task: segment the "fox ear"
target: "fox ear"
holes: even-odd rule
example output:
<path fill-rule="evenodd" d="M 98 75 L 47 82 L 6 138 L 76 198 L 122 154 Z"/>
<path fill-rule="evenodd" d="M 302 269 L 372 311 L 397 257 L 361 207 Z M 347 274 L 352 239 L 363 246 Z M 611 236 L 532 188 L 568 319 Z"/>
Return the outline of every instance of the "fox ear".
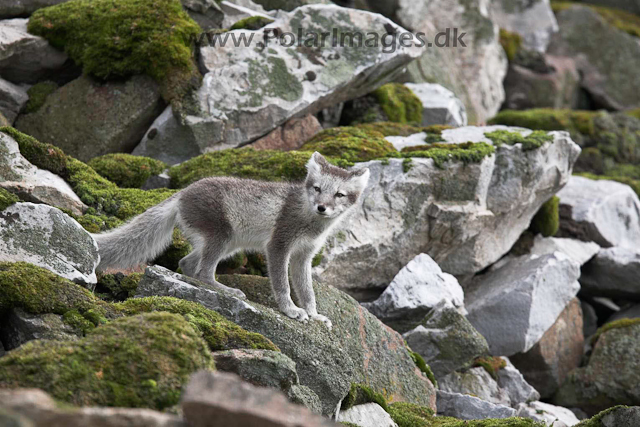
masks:
<path fill-rule="evenodd" d="M 358 169 L 352 172 L 352 180 L 356 180 L 364 190 L 368 182 L 370 176 L 370 172 L 369 168 L 361 168 L 363 169 Z"/>
<path fill-rule="evenodd" d="M 327 164 L 326 160 L 319 152 L 315 151 L 307 163 L 306 167 L 309 172 L 320 173 L 321 167 Z"/>

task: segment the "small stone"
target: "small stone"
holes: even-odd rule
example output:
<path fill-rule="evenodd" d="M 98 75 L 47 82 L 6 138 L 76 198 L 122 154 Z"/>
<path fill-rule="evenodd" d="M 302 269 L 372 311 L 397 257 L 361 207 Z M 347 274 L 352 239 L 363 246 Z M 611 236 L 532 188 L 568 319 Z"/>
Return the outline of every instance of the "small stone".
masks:
<path fill-rule="evenodd" d="M 451 393 L 444 391 L 438 390 L 437 395 L 437 401 L 438 415 L 452 417 L 463 420 L 474 420 L 492 418 L 508 418 L 516 415 L 516 410 L 504 405 L 498 405 L 483 400 L 477 397 L 458 393 Z"/>
<path fill-rule="evenodd" d="M 368 404 L 356 405 L 339 413 L 337 420 L 338 422 L 351 423 L 361 427 L 397 427 L 397 425 L 386 411 L 376 403 L 366 403 Z"/>

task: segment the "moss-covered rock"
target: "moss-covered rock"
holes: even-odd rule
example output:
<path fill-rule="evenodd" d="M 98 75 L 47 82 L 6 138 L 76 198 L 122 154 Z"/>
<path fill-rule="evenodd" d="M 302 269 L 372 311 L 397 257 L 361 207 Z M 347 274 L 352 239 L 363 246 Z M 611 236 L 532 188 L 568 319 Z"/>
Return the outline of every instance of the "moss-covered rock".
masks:
<path fill-rule="evenodd" d="M 29 95 L 29 99 L 22 112 L 22 113 L 26 114 L 35 112 L 39 110 L 41 106 L 45 103 L 47 97 L 57 89 L 58 85 L 54 82 L 49 81 L 46 81 L 35 84 L 27 90 L 27 94 Z"/>
<path fill-rule="evenodd" d="M 504 110 L 500 112 L 487 123 L 492 124 L 498 124 L 528 128 L 534 130 L 543 130 L 547 131 L 560 130 L 564 130 L 569 131 L 576 142 L 580 143 L 579 134 L 591 136 L 596 132 L 593 123 L 593 119 L 602 113 L 591 111 L 557 110 L 551 109 L 532 109 L 522 111 L 508 110 Z"/>
<path fill-rule="evenodd" d="M 447 125 L 417 126 L 392 122 L 377 122 L 373 123 L 364 123 L 356 125 L 356 127 L 369 131 L 375 131 L 385 136 L 407 136 L 423 132 L 427 133 L 427 142 L 436 142 L 441 141 L 441 134 L 443 130 L 450 129 L 452 128 Z"/>
<path fill-rule="evenodd" d="M 375 90 L 372 94 L 377 100 L 380 106 L 390 121 L 400 123 L 420 123 L 422 120 L 422 115 L 423 105 L 419 98 L 405 85 L 398 83 L 388 83 Z"/>
<path fill-rule="evenodd" d="M 108 301 L 123 301 L 134 296 L 137 289 L 138 284 L 142 277 L 142 273 L 133 273 L 126 275 L 120 272 L 119 273 L 111 274 L 98 273 L 98 281 L 94 292 L 102 299 Z"/>
<path fill-rule="evenodd" d="M 495 146 L 499 146 L 503 144 L 511 145 L 522 144 L 523 150 L 526 151 L 536 149 L 547 143 L 551 142 L 554 140 L 553 136 L 544 131 L 534 131 L 525 137 L 519 132 L 514 132 L 503 130 L 497 130 L 495 131 L 485 133 L 485 136 L 491 140 Z"/>
<path fill-rule="evenodd" d="M 0 359 L 0 387 L 35 387 L 43 389 L 59 400 L 79 406 L 101 406 L 144 407 L 162 410 L 178 403 L 183 385 L 187 382 L 191 374 L 200 369 L 214 369 L 213 360 L 208 346 L 191 324 L 181 316 L 168 313 L 148 313 L 119 319 L 88 332 L 86 337 L 77 341 L 32 341 L 11 352 Z"/>
<path fill-rule="evenodd" d="M 325 130 L 317 134 L 302 146 L 301 150 L 312 152 L 317 151 L 326 156 L 337 159 L 341 159 L 350 162 L 361 162 L 386 157 L 391 154 L 397 153 L 397 151 L 390 142 L 385 139 L 381 133 L 356 127 L 338 127 Z"/>
<path fill-rule="evenodd" d="M 0 188 L 0 211 L 4 210 L 5 209 L 13 204 L 18 202 L 20 200 L 17 196 L 2 188 Z"/>
<path fill-rule="evenodd" d="M 466 143 L 458 144 L 436 143 L 402 148 L 401 157 L 409 158 L 414 157 L 429 158 L 433 159 L 437 167 L 443 167 L 445 162 L 453 161 L 457 161 L 465 163 L 479 163 L 486 157 L 496 152 L 494 146 L 483 142 L 473 143 L 470 142 Z"/>
<path fill-rule="evenodd" d="M 589 7 L 600 15 L 608 23 L 612 26 L 635 37 L 640 37 L 640 16 L 614 7 L 606 7 L 594 5 L 584 5 Z M 554 12 L 557 13 L 575 6 L 577 4 L 567 1 L 554 1 L 550 4 Z"/>
<path fill-rule="evenodd" d="M 382 407 L 386 411 L 388 411 L 387 403 L 385 397 L 380 393 L 376 392 L 366 385 L 352 383 L 348 393 L 343 400 L 341 404 L 341 410 L 346 410 L 356 405 L 368 403 L 376 403 Z"/>
<path fill-rule="evenodd" d="M 530 229 L 535 233 L 539 233 L 546 237 L 551 237 L 555 235 L 559 228 L 559 207 L 560 199 L 556 196 L 554 196 L 543 204 L 532 220 Z"/>
<path fill-rule="evenodd" d="M 500 369 L 504 369 L 507 365 L 505 360 L 500 357 L 488 356 L 484 356 L 476 359 L 473 363 L 472 367 L 481 367 L 485 369 L 494 379 L 497 379 L 498 372 Z"/>
<path fill-rule="evenodd" d="M 589 419 L 581 422 L 574 427 L 599 427 L 636 426 L 640 421 L 640 409 L 637 407 L 631 407 L 620 405 L 603 411 Z"/>
<path fill-rule="evenodd" d="M 499 33 L 500 39 L 500 43 L 504 49 L 508 59 L 510 63 L 515 59 L 516 55 L 521 48 L 523 40 L 521 35 L 517 33 L 511 32 L 501 28 Z"/>
<path fill-rule="evenodd" d="M 252 16 L 242 19 L 231 26 L 229 30 L 243 29 L 252 30 L 257 30 L 275 21 L 274 20 L 260 15 L 255 15 L 257 16 Z"/>
<path fill-rule="evenodd" d="M 167 168 L 166 164 L 158 160 L 149 158 L 122 153 L 113 153 L 91 159 L 87 165 L 94 169 L 97 173 L 121 187 L 130 188 L 139 188 L 153 175 L 157 175 Z"/>

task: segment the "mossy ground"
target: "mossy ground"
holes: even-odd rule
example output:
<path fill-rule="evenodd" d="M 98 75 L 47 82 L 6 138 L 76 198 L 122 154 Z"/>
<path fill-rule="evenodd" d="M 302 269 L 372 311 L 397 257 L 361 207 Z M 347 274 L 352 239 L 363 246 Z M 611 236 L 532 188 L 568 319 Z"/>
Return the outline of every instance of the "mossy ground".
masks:
<path fill-rule="evenodd" d="M 437 142 L 441 141 L 441 134 L 443 130 L 450 129 L 453 127 L 446 125 L 416 126 L 408 124 L 404 124 L 392 122 L 377 122 L 373 123 L 369 123 L 357 124 L 356 127 L 369 131 L 375 131 L 385 136 L 407 136 L 423 132 L 427 133 L 428 142 Z"/>
<path fill-rule="evenodd" d="M 420 100 L 409 88 L 402 84 L 398 83 L 387 83 L 371 93 L 377 100 L 379 105 L 383 110 L 389 121 L 404 124 L 419 124 L 422 120 L 422 114 L 423 106 Z"/>
<path fill-rule="evenodd" d="M 577 5 L 586 6 L 592 9 L 596 12 L 606 21 L 612 26 L 635 37 L 640 37 L 640 16 L 619 9 L 581 3 L 575 3 L 567 1 L 552 1 L 551 6 L 554 12 L 557 13 Z"/>
<path fill-rule="evenodd" d="M 543 204 L 532 220 L 530 228 L 534 233 L 539 233 L 546 237 L 551 237 L 555 235 L 559 228 L 559 207 L 560 199 L 556 196 L 554 196 Z"/>
<path fill-rule="evenodd" d="M 0 211 L 4 210 L 5 209 L 13 204 L 18 202 L 20 200 L 17 196 L 2 188 L 0 188 Z"/>
<path fill-rule="evenodd" d="M 160 174 L 168 166 L 159 160 L 122 153 L 113 153 L 91 159 L 87 164 L 103 177 L 111 181 L 120 187 L 129 188 L 140 188 L 147 180 L 151 176 Z"/>
<path fill-rule="evenodd" d="M 499 40 L 508 58 L 509 62 L 513 62 L 516 56 L 522 45 L 522 38 L 519 34 L 511 32 L 501 28 L 499 35 Z"/>
<path fill-rule="evenodd" d="M 35 112 L 39 110 L 41 106 L 45 103 L 47 97 L 56 90 L 57 90 L 58 86 L 56 83 L 49 81 L 43 81 L 45 82 L 40 82 L 30 87 L 27 91 L 29 98 L 27 103 L 23 109 L 22 113 L 26 114 Z"/>
<path fill-rule="evenodd" d="M 108 274 L 98 273 L 98 282 L 95 289 L 95 294 L 100 297 L 100 299 L 111 302 L 123 301 L 134 296 L 137 290 L 138 285 L 143 276 L 143 273 L 133 273 L 126 275 L 122 273 Z"/>
<path fill-rule="evenodd" d="M 244 29 L 253 30 L 257 30 L 275 21 L 272 19 L 261 16 L 252 16 L 240 20 L 232 25 L 228 30 Z"/>

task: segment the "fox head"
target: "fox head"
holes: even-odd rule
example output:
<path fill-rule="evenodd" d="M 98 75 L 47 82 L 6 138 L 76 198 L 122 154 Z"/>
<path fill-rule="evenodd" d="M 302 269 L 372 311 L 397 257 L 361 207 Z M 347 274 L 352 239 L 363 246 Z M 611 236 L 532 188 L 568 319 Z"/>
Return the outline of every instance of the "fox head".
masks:
<path fill-rule="evenodd" d="M 316 215 L 328 218 L 336 218 L 355 205 L 366 186 L 370 175 L 369 169 L 365 168 L 348 171 L 330 164 L 326 160 L 320 153 L 314 152 L 306 166 L 308 172 L 305 182 L 305 188 L 310 207 Z"/>

